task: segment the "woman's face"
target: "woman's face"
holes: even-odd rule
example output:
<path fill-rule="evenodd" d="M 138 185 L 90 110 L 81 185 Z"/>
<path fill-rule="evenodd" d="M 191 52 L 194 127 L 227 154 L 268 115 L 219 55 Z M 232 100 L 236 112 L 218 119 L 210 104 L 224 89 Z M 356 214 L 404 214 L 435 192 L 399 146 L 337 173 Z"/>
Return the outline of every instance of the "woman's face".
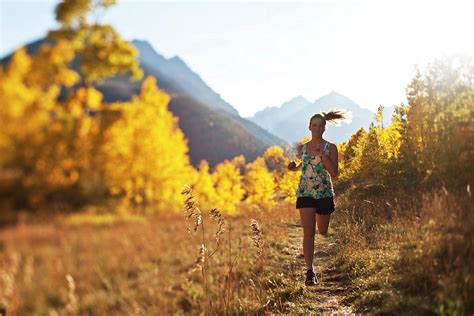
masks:
<path fill-rule="evenodd" d="M 309 130 L 315 135 L 322 135 L 324 132 L 326 123 L 324 119 L 318 118 L 314 118 L 310 123 Z"/>

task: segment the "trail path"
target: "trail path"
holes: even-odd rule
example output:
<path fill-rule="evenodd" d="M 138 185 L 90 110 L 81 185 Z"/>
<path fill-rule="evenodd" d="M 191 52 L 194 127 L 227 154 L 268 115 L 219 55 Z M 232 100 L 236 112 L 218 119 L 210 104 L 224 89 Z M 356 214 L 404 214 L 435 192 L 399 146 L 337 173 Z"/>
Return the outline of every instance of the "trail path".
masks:
<path fill-rule="evenodd" d="M 318 284 L 314 286 L 308 287 L 304 286 L 304 268 L 305 266 L 302 248 L 302 229 L 299 222 L 285 224 L 284 228 L 286 232 L 287 240 L 285 244 L 286 248 L 283 252 L 283 270 L 285 274 L 296 282 L 299 287 L 303 284 L 304 289 L 296 300 L 290 303 L 289 308 L 292 314 L 343 315 L 349 315 L 354 314 L 351 307 L 343 304 L 344 299 L 349 290 L 349 281 L 346 275 L 338 271 L 335 260 L 335 254 L 337 250 L 337 242 L 331 232 L 326 236 L 317 235 L 315 243 L 314 267 L 318 280 Z"/>

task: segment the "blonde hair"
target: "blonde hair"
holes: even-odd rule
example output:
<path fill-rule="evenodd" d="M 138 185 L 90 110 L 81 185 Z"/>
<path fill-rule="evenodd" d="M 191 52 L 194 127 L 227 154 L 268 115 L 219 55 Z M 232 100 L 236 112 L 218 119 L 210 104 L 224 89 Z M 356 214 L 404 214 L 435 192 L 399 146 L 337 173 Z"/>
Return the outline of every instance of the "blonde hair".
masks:
<path fill-rule="evenodd" d="M 328 122 L 331 124 L 336 124 L 348 118 L 348 114 L 346 110 L 342 109 L 332 109 L 327 112 L 324 112 L 318 113 L 312 116 L 310 120 L 310 125 L 312 121 L 312 120 L 317 118 L 322 119 L 326 122 Z"/>

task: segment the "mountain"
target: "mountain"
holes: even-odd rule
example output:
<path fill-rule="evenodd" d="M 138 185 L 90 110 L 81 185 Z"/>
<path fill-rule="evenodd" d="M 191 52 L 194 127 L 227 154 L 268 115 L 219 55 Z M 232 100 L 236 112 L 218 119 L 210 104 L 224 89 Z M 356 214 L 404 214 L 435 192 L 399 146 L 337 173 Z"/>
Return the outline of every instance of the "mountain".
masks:
<path fill-rule="evenodd" d="M 355 102 L 343 95 L 333 91 L 327 95 L 323 96 L 311 103 L 303 98 L 298 97 L 287 102 L 278 108 L 268 108 L 256 114 L 249 119 L 265 128 L 271 133 L 285 140 L 290 143 L 294 143 L 300 140 L 306 136 L 311 136 L 308 127 L 311 116 L 322 111 L 326 111 L 334 107 L 345 109 L 351 114 L 352 118 L 349 122 L 343 122 L 338 126 L 327 125 L 325 134 L 325 138 L 334 143 L 340 143 L 346 140 L 361 127 L 368 128 L 373 119 L 375 113 L 365 108 L 359 106 Z M 387 113 L 384 118 L 384 122 L 391 108 L 386 108 Z"/>
<path fill-rule="evenodd" d="M 267 130 L 272 130 L 272 127 L 279 122 L 294 114 L 303 108 L 311 104 L 308 100 L 301 96 L 298 96 L 286 102 L 280 107 L 268 107 L 261 111 L 255 113 L 253 117 L 249 118 L 249 119 Z"/>
<path fill-rule="evenodd" d="M 238 116 L 238 111 L 222 99 L 219 94 L 215 93 L 201 78 L 188 67 L 182 59 L 177 56 L 167 59 L 157 53 L 148 42 L 139 40 L 133 40 L 132 43 L 139 51 L 139 58 L 142 68 L 149 70 L 152 73 L 156 72 L 160 74 L 162 78 L 166 78 L 173 81 L 173 85 L 168 87 L 169 92 L 184 92 L 209 107 L 213 109 L 221 110 Z"/>
<path fill-rule="evenodd" d="M 215 92 L 177 56 L 168 59 L 157 53 L 149 43 L 145 41 L 134 40 L 132 44 L 138 49 L 140 65 L 145 73 L 145 77 L 149 75 L 156 77 L 159 88 L 167 92 L 172 97 L 169 107 L 170 111 L 179 118 L 179 125 L 188 140 L 191 161 L 195 166 L 202 160 L 207 160 L 211 166 L 237 155 L 244 155 L 247 161 L 252 161 L 269 147 L 273 145 L 284 145 L 286 142 L 270 133 L 253 122 L 239 116 L 238 112 Z M 131 82 L 127 76 L 118 76 L 104 81 L 96 86 L 104 95 L 104 102 L 127 101 L 140 90 L 141 82 Z M 33 54 L 45 40 L 43 39 L 30 44 L 26 46 L 28 53 Z M 2 64 L 8 63 L 11 55 L 2 59 Z"/>

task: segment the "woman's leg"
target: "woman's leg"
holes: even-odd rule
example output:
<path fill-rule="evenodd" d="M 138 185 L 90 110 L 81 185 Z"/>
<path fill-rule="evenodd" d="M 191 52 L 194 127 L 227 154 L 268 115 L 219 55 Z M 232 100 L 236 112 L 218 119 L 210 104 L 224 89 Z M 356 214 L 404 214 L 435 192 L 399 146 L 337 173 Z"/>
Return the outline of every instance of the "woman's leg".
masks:
<path fill-rule="evenodd" d="M 328 230 L 330 219 L 331 214 L 325 215 L 317 214 L 316 217 L 317 225 L 319 234 L 324 235 L 326 235 Z"/>
<path fill-rule="evenodd" d="M 314 242 L 315 232 L 315 224 L 316 218 L 315 220 L 316 208 L 299 208 L 301 220 L 303 228 L 304 237 L 303 238 L 303 251 L 307 269 L 313 269 Z"/>

